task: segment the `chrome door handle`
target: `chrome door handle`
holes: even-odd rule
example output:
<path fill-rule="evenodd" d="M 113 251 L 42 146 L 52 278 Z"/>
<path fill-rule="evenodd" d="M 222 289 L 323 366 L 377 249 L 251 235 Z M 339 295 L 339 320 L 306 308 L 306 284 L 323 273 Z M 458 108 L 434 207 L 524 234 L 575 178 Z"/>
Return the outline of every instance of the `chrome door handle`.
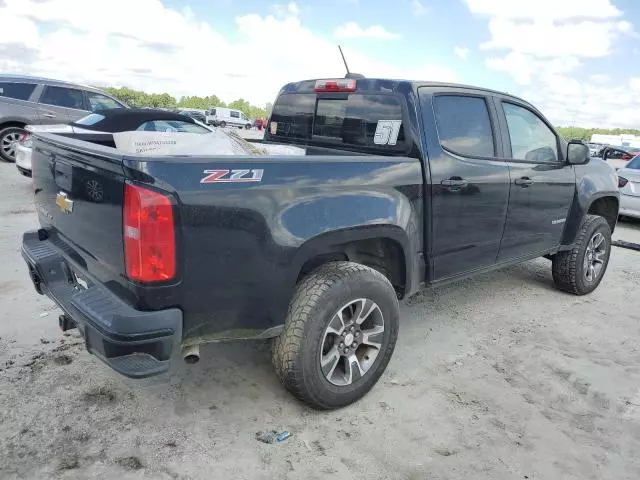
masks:
<path fill-rule="evenodd" d="M 56 118 L 56 115 L 51 113 L 43 113 L 42 115 L 43 117 L 52 118 Z"/>
<path fill-rule="evenodd" d="M 528 177 L 522 177 L 520 178 L 519 178 L 514 181 L 515 185 L 521 186 L 521 187 L 525 188 L 533 184 L 534 182 L 533 180 Z"/>
<path fill-rule="evenodd" d="M 442 186 L 452 189 L 459 189 L 467 186 L 468 185 L 468 181 L 459 177 L 453 177 L 448 179 L 444 179 L 440 182 Z"/>

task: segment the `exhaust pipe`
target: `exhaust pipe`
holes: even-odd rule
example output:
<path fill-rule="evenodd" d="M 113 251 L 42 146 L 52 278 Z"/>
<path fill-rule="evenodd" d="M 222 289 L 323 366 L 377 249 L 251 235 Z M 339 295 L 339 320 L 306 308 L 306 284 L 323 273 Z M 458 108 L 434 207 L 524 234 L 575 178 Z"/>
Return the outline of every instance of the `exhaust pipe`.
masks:
<path fill-rule="evenodd" d="M 182 352 L 183 357 L 184 361 L 188 364 L 194 364 L 198 362 L 200 358 L 199 345 L 194 345 L 183 347 Z"/>

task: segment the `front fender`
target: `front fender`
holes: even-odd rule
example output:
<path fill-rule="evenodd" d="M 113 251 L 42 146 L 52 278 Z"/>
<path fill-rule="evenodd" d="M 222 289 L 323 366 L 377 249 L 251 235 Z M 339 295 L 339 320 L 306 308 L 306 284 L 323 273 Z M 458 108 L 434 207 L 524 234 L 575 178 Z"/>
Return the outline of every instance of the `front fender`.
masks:
<path fill-rule="evenodd" d="M 587 164 L 575 166 L 576 182 L 576 189 L 572 205 L 567 219 L 562 245 L 571 245 L 574 241 L 584 218 L 593 203 L 597 200 L 604 197 L 614 197 L 619 201 L 620 196 L 618 188 L 618 181 L 616 172 L 611 166 L 602 160 L 594 157 Z"/>

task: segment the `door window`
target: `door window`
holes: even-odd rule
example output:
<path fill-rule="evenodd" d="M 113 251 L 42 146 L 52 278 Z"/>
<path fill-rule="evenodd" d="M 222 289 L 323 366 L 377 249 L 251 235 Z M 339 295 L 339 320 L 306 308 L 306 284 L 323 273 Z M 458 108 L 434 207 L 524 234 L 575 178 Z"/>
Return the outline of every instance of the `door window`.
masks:
<path fill-rule="evenodd" d="M 231 117 L 235 118 L 239 118 L 240 116 L 239 112 L 235 111 L 231 111 L 230 114 Z"/>
<path fill-rule="evenodd" d="M 4 97 L 21 100 L 28 100 L 36 86 L 36 84 L 31 83 L 9 82 L 0 82 L 0 97 Z"/>
<path fill-rule="evenodd" d="M 434 99 L 434 109 L 440 143 L 444 149 L 456 154 L 469 157 L 495 157 L 495 148 L 490 119 L 485 99 L 480 97 L 453 95 L 436 95 Z"/>
<path fill-rule="evenodd" d="M 55 106 L 77 109 L 84 109 L 83 95 L 81 90 L 79 90 L 62 87 L 47 86 L 44 93 L 39 103 Z"/>
<path fill-rule="evenodd" d="M 512 151 L 512 158 L 518 160 L 523 160 L 538 163 L 553 163 L 558 162 L 558 155 L 557 138 L 553 131 L 536 115 L 527 109 L 514 104 L 503 102 L 503 109 L 506 117 Z"/>
<path fill-rule="evenodd" d="M 115 100 L 111 98 L 101 94 L 92 92 L 87 92 L 87 96 L 92 112 L 117 108 L 123 108 L 123 106 Z"/>

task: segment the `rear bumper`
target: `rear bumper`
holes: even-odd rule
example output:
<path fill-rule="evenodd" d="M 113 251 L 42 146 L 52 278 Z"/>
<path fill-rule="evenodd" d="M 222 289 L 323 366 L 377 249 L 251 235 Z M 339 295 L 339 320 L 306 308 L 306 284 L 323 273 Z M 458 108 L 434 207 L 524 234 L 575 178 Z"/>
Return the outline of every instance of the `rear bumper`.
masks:
<path fill-rule="evenodd" d="M 621 194 L 620 201 L 619 214 L 635 218 L 640 218 L 640 197 L 637 197 L 630 195 Z"/>
<path fill-rule="evenodd" d="M 79 270 L 66 259 L 62 252 L 48 240 L 40 240 L 37 230 L 23 234 L 22 254 L 27 264 L 32 281 L 37 292 L 48 296 L 62 309 L 83 335 L 87 350 L 102 360 L 119 373 L 132 378 L 141 378 L 156 375 L 168 370 L 172 352 L 180 346 L 182 335 L 182 311 L 175 308 L 156 311 L 139 311 L 130 306 L 101 284 L 96 282 L 85 272 Z M 84 282 L 77 281 L 79 275 Z"/>

